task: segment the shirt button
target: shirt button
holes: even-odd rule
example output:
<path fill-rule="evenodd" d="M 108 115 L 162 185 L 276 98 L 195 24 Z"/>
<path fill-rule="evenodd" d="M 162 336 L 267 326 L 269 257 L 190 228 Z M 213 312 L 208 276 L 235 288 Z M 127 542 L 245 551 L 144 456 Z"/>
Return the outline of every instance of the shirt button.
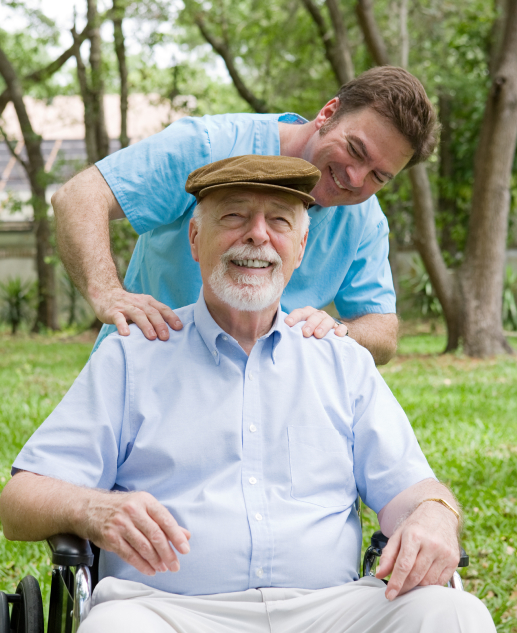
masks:
<path fill-rule="evenodd" d="M 263 576 L 263 570 L 262 568 L 258 568 L 256 571 L 256 573 L 257 577 L 262 578 Z"/>
<path fill-rule="evenodd" d="M 218 353 L 215 349 L 212 353 L 213 353 L 214 357 L 216 357 Z"/>
<path fill-rule="evenodd" d="M 255 516 L 255 517 L 257 521 L 261 521 L 263 517 L 262 516 L 260 513 L 257 513 Z"/>
<path fill-rule="evenodd" d="M 257 429 L 255 425 L 253 424 L 251 424 L 249 428 L 250 432 L 255 433 Z"/>
<path fill-rule="evenodd" d="M 225 341 L 229 340 L 228 339 L 228 337 L 224 335 L 223 334 L 222 339 Z"/>
<path fill-rule="evenodd" d="M 253 485 L 257 483 L 257 479 L 254 477 L 250 477 L 249 479 L 249 483 Z"/>
<path fill-rule="evenodd" d="M 249 378 L 249 380 L 254 380 L 254 377 L 252 373 L 250 372 L 248 376 Z"/>

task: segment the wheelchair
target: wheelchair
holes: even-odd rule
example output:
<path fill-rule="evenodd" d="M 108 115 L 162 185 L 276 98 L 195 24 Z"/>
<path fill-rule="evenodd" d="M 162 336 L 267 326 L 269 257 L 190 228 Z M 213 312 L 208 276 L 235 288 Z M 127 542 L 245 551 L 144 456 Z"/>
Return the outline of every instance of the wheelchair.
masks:
<path fill-rule="evenodd" d="M 53 537 L 47 541 L 51 551 L 52 571 L 47 633 L 76 633 L 81 623 L 90 612 L 92 592 L 98 580 L 98 561 L 99 549 L 86 540 L 73 535 L 62 534 Z M 0 593 L 0 633 L 44 633 L 44 622 L 42 598 L 39 585 L 35 578 L 29 575 L 23 578 L 18 585 L 15 594 Z M 388 541 L 387 537 L 378 530 L 372 536 L 370 545 L 365 552 L 362 569 L 362 576 L 374 576 L 377 561 Z M 460 575 L 456 570 L 448 584 L 451 589 L 464 590 Z M 462 548 L 458 567 L 468 567 L 469 557 Z"/>

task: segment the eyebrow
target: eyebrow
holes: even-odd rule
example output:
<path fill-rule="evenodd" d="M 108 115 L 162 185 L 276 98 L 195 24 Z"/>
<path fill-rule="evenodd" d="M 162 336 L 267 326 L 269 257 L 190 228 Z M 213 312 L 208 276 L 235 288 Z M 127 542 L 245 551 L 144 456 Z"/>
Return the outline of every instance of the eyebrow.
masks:
<path fill-rule="evenodd" d="M 352 141 L 359 146 L 359 148 L 365 159 L 370 161 L 372 160 L 363 141 L 359 137 L 352 135 L 348 135 L 348 139 Z M 382 171 L 377 169 L 376 171 L 387 179 L 388 181 L 393 179 L 395 177 L 391 173 Z"/>

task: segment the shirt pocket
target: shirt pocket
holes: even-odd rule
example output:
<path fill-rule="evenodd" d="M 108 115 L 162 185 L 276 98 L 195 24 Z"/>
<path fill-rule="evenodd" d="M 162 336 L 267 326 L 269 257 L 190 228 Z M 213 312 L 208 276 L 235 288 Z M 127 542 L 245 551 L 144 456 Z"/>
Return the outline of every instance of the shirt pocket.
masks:
<path fill-rule="evenodd" d="M 307 427 L 288 426 L 288 436 L 291 477 L 291 496 L 295 499 L 322 507 L 351 506 L 357 496 L 357 492 L 353 472 L 353 461 L 351 448 L 347 438 L 343 437 L 336 429 L 325 427 L 305 426 Z"/>

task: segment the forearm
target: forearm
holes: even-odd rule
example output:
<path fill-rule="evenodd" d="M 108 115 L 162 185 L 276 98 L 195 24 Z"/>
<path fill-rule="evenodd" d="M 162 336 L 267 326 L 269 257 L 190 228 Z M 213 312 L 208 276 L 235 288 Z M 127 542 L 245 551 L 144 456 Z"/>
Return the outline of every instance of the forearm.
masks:
<path fill-rule="evenodd" d="M 91 495 L 104 493 L 76 486 L 63 481 L 26 472 L 19 472 L 7 483 L 0 497 L 0 518 L 6 538 L 10 540 L 33 541 L 43 540 L 55 534 L 64 533 L 73 533 L 87 539 L 85 518 Z"/>
<path fill-rule="evenodd" d="M 391 537 L 399 525 L 412 514 L 423 500 L 433 498 L 439 498 L 443 499 L 458 512 L 460 512 L 459 504 L 449 489 L 444 485 L 432 479 L 427 479 L 406 489 L 391 500 L 378 514 L 379 523 L 382 531 L 386 536 Z M 460 525 L 459 521 L 452 511 L 443 506 L 437 502 L 431 501 L 425 503 L 430 505 L 430 510 L 442 513 L 444 519 L 452 523 L 459 533 Z"/>
<path fill-rule="evenodd" d="M 123 217 L 123 213 L 107 184 L 97 168 L 93 166 L 77 175 L 57 191 L 51 199 L 55 214 L 57 243 L 61 258 L 73 282 L 94 308 L 101 295 L 112 289 L 121 288 L 115 264 L 111 255 L 109 228 L 109 220 L 118 217 Z"/>
<path fill-rule="evenodd" d="M 361 345 L 370 351 L 377 365 L 382 365 L 387 363 L 394 356 L 397 347 L 398 319 L 396 314 L 367 314 L 353 320 L 341 320 L 348 328 L 349 336 L 355 340 Z"/>

